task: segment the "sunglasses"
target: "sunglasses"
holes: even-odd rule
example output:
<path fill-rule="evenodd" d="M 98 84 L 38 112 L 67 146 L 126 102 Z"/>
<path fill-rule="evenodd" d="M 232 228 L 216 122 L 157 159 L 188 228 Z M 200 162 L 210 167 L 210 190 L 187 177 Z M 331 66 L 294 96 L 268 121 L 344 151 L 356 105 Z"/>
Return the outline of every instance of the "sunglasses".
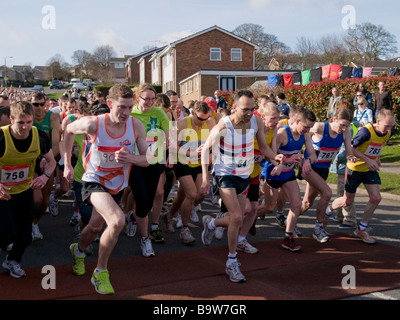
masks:
<path fill-rule="evenodd" d="M 36 102 L 31 104 L 35 107 L 44 106 L 45 104 L 45 102 L 38 103 Z"/>
<path fill-rule="evenodd" d="M 196 116 L 198 120 L 202 121 L 206 121 L 210 118 L 209 117 L 205 119 L 200 117 L 195 113 Z"/>

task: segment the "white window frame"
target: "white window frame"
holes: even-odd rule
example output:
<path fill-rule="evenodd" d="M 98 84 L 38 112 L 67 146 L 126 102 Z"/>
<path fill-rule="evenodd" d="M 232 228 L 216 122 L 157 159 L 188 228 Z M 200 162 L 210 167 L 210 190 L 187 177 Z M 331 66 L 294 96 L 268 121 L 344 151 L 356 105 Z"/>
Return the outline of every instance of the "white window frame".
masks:
<path fill-rule="evenodd" d="M 221 61 L 221 48 L 210 48 L 210 61 Z M 213 58 L 213 54 L 216 55 L 214 54 L 219 54 L 219 57 L 217 58 Z"/>
<path fill-rule="evenodd" d="M 242 49 L 240 48 L 231 48 L 231 61 L 242 61 Z M 236 54 L 240 54 L 240 58 L 238 59 L 234 59 L 234 55 L 238 55 Z"/>

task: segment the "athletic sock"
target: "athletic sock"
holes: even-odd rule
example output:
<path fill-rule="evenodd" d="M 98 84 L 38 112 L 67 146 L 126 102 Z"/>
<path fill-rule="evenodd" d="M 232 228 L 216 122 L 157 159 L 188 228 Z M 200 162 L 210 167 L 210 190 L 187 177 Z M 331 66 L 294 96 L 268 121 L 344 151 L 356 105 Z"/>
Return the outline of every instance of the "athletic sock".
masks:
<path fill-rule="evenodd" d="M 368 225 L 367 223 L 360 222 L 359 225 L 359 230 L 363 231 L 363 230 L 367 229 Z"/>

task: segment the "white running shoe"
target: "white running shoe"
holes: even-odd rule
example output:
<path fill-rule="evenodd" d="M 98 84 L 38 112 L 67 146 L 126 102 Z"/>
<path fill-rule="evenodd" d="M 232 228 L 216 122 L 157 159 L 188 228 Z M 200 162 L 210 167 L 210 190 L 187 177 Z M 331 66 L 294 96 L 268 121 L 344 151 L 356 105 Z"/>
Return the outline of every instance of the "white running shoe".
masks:
<path fill-rule="evenodd" d="M 32 224 L 32 241 L 41 240 L 43 239 L 43 235 L 41 233 L 39 229 L 38 224 Z"/>
<path fill-rule="evenodd" d="M 238 261 L 234 261 L 236 262 L 227 263 L 226 266 L 226 273 L 229 277 L 230 281 L 237 283 L 246 282 L 246 278 L 244 276 L 241 272 L 239 268 L 240 265 Z"/>
<path fill-rule="evenodd" d="M 17 262 L 13 260 L 8 260 L 8 256 L 7 256 L 2 265 L 3 267 L 4 268 L 9 271 L 11 276 L 15 278 L 19 278 L 27 276 L 25 272 Z"/>
<path fill-rule="evenodd" d="M 155 253 L 152 247 L 152 244 L 150 239 L 149 238 L 143 239 L 142 237 L 140 245 L 142 251 L 142 255 L 146 257 L 154 257 L 155 255 Z"/>

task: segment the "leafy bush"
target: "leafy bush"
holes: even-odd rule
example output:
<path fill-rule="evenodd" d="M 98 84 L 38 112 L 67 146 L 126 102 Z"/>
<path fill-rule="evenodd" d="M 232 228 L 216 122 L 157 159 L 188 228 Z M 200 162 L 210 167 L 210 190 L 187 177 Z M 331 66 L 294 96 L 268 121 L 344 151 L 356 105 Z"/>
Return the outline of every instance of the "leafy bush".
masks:
<path fill-rule="evenodd" d="M 393 111 L 396 117 L 396 130 L 398 133 L 400 121 L 400 77 L 374 77 L 340 80 L 326 80 L 319 82 L 312 82 L 304 86 L 300 85 L 294 85 L 286 88 L 280 87 L 268 88 L 253 90 L 255 97 L 271 92 L 276 95 L 280 92 L 284 93 L 287 101 L 290 105 L 299 104 L 303 105 L 313 111 L 319 121 L 326 121 L 326 113 L 333 86 L 337 87 L 340 95 L 346 100 L 352 103 L 358 89 L 359 83 L 364 83 L 366 88 L 374 98 L 374 94 L 378 89 L 378 81 L 384 81 L 386 89 L 392 92 L 393 104 L 394 102 Z M 235 92 L 224 92 L 222 94 L 229 106 L 232 106 Z"/>

